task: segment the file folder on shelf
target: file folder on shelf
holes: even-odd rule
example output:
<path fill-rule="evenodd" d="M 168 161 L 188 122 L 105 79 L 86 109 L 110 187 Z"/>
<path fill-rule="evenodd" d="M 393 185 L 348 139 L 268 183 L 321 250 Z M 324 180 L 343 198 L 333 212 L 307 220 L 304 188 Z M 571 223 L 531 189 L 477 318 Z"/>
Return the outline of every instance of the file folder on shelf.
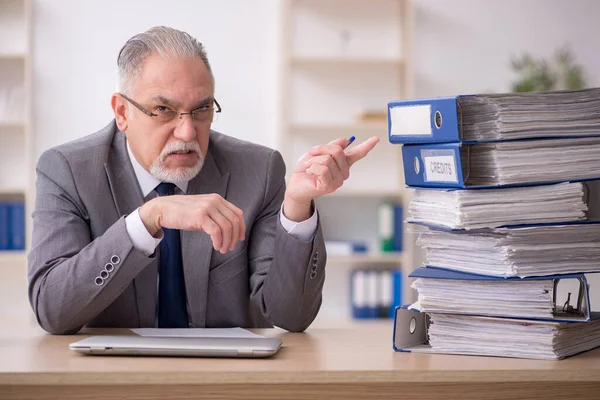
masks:
<path fill-rule="evenodd" d="M 475 94 L 402 101 L 392 101 L 388 103 L 388 133 L 390 142 L 396 144 L 420 143 L 478 142 L 535 138 L 599 136 L 600 118 L 597 111 L 600 104 L 600 88 L 579 90 L 538 93 Z"/>
<path fill-rule="evenodd" d="M 567 138 L 539 140 L 515 141 L 481 144 L 469 144 L 459 143 L 406 145 L 402 148 L 405 182 L 408 186 L 417 187 L 462 188 L 475 188 L 521 186 L 545 184 L 569 181 L 596 180 L 600 178 L 600 138 Z"/>
<path fill-rule="evenodd" d="M 393 318 L 397 306 L 401 305 L 402 291 L 402 273 L 401 269 L 387 269 L 379 270 L 367 268 L 363 268 L 353 270 L 350 275 L 350 285 L 351 309 L 352 317 L 356 319 L 375 318 Z"/>
<path fill-rule="evenodd" d="M 600 314 L 591 313 L 591 322 L 556 322 L 487 317 L 453 315 L 447 314 L 423 313 L 402 307 L 396 307 L 393 336 L 393 350 L 400 352 L 406 352 L 509 357 L 556 360 L 571 356 L 600 346 Z"/>
<path fill-rule="evenodd" d="M 499 317 L 518 319 L 563 322 L 587 322 L 591 320 L 589 289 L 585 275 L 581 273 L 573 274 L 560 274 L 525 278 L 488 276 L 456 271 L 427 266 L 415 269 L 408 277 L 429 280 L 450 281 L 448 285 L 438 284 L 427 291 L 427 295 L 435 298 L 421 300 L 424 292 L 418 289 L 419 301 L 410 307 L 425 312 L 465 315 Z M 526 293 L 526 285 L 541 283 L 535 287 L 542 293 Z M 564 296 L 565 287 L 563 283 L 570 288 L 575 286 L 577 291 Z M 524 293 L 519 298 L 520 290 Z M 537 303 L 533 304 L 537 297 Z"/>

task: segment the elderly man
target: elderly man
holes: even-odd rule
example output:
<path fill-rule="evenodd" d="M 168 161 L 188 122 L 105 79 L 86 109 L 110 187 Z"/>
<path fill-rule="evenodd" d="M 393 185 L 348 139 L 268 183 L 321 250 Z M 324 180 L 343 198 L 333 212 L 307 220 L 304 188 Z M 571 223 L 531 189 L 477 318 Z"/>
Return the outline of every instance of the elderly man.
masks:
<path fill-rule="evenodd" d="M 119 91 L 110 98 L 115 119 L 97 133 L 46 151 L 38 161 L 32 249 L 28 257 L 29 298 L 40 326 L 52 334 L 75 333 L 83 327 L 279 327 L 293 331 L 304 331 L 316 317 L 321 303 L 326 255 L 314 199 L 337 190 L 349 176 L 350 165 L 364 157 L 378 142 L 376 137 L 343 152 L 348 143 L 346 138 L 312 148 L 298 163 L 285 186 L 285 165 L 279 152 L 211 131 L 211 124 L 221 108 L 214 96 L 214 78 L 203 45 L 186 33 L 165 27 L 155 27 L 128 40 L 118 56 Z"/>

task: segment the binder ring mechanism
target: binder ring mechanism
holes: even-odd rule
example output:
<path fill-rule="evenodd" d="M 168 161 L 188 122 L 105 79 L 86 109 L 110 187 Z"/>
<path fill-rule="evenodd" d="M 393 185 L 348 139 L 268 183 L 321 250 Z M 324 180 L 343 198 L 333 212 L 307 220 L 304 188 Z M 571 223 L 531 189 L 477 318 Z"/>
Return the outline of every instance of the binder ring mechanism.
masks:
<path fill-rule="evenodd" d="M 436 110 L 434 116 L 434 122 L 437 129 L 441 129 L 442 125 L 442 115 L 440 111 L 438 110 Z"/>
<path fill-rule="evenodd" d="M 571 292 L 568 292 L 567 300 L 561 307 L 556 304 L 557 299 L 558 285 L 560 279 L 553 279 L 553 292 L 554 314 L 557 315 L 563 314 L 578 315 L 584 315 L 585 311 L 583 308 L 583 299 L 585 291 L 586 284 L 582 278 L 576 278 L 579 283 L 579 288 L 577 298 L 577 303 L 575 306 L 571 305 Z"/>
<path fill-rule="evenodd" d="M 409 324 L 409 333 L 413 335 L 416 329 L 417 323 L 415 318 L 413 317 L 412 317 Z"/>

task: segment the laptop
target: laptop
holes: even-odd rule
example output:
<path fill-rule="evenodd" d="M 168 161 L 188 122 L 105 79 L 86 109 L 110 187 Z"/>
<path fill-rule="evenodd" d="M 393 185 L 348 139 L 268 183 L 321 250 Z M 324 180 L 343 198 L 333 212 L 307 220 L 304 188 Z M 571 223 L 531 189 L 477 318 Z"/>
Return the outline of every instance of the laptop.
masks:
<path fill-rule="evenodd" d="M 74 351 L 90 355 L 152 356 L 212 357 L 257 358 L 271 357 L 282 347 L 282 341 L 276 338 L 258 337 L 156 337 L 132 335 L 105 335 L 103 336 L 93 336 L 70 344 L 69 348 Z"/>

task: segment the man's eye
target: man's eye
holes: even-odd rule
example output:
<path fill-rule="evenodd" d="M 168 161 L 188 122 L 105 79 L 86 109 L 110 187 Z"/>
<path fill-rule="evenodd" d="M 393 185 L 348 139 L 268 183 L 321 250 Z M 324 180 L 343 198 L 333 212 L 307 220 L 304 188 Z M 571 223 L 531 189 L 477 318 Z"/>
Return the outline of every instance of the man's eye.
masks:
<path fill-rule="evenodd" d="M 163 106 L 156 106 L 155 109 L 158 113 L 165 114 L 173 113 L 172 112 L 172 110 L 167 107 Z"/>

